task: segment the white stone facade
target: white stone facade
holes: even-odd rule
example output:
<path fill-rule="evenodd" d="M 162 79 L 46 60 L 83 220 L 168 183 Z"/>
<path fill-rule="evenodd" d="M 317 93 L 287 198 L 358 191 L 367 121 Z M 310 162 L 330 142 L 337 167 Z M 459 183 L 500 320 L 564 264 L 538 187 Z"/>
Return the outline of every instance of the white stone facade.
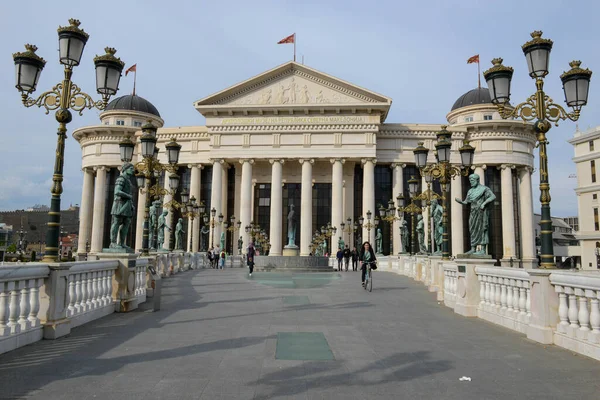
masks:
<path fill-rule="evenodd" d="M 129 110 L 111 110 L 101 114 L 101 125 L 78 128 L 73 134 L 82 147 L 82 165 L 85 172 L 81 217 L 80 242 L 90 239 L 92 252 L 101 250 L 107 204 L 100 199 L 106 191 L 106 171 L 120 166 L 118 142 L 125 136 L 138 137 L 142 133 L 133 121 L 150 119 L 159 128 L 157 134 L 161 161 L 166 162 L 164 146 L 173 137 L 182 145 L 179 165 L 190 170 L 191 181 L 187 189 L 198 199 L 207 202 L 227 219 L 229 209 L 242 223 L 241 235 L 246 246 L 248 239 L 243 227 L 252 222 L 257 212 L 256 195 L 261 183 L 271 183 L 268 220 L 270 227 L 271 255 L 281 255 L 285 241 L 287 210 L 280 185 L 300 184 L 296 241 L 302 255 L 308 255 L 313 232 L 317 229 L 312 187 L 321 184 L 331 185 L 329 220 L 341 232 L 341 223 L 371 211 L 375 217 L 380 201 L 375 199 L 377 172 L 385 165 L 390 175 L 390 198 L 407 191 L 405 168 L 414 167 L 413 150 L 421 140 L 431 150 L 429 162 L 434 162 L 435 133 L 442 128 L 437 124 L 386 123 L 386 118 L 392 103 L 391 99 L 294 62 L 289 62 L 194 103 L 194 107 L 206 118 L 206 126 L 163 127 L 164 121 L 158 116 Z M 460 164 L 459 149 L 467 138 L 476 149 L 473 168 L 485 184 L 485 171 L 497 178 L 503 193 L 497 193 L 500 215 L 495 223 L 498 229 L 495 235 L 502 253 L 496 255 L 496 259 L 520 258 L 531 264 L 535 259 L 531 178 L 535 138 L 529 124 L 501 119 L 491 103 L 469 105 L 453 110 L 447 115 L 453 143 L 452 163 Z M 468 224 L 464 222 L 467 209 L 453 201 L 454 197 L 462 197 L 467 188 L 458 178 L 451 186 L 451 215 L 452 254 L 461 254 L 470 247 L 464 240 Z M 210 196 L 201 196 L 201 179 L 203 168 L 212 168 L 212 185 Z M 136 232 L 135 248 L 141 247 L 141 222 L 144 197 L 139 196 Z M 400 250 L 399 224 L 397 220 L 393 225 L 392 251 L 396 253 Z M 192 250 L 197 251 L 200 225 L 195 220 Z M 216 226 L 213 240 L 218 243 L 222 227 Z M 113 125 L 115 120 L 126 120 L 126 125 Z M 364 241 L 370 232 L 363 230 L 361 236 Z M 355 177 L 356 171 L 361 171 L 362 181 Z M 232 247 L 237 253 L 237 236 Z M 350 243 L 354 243 L 354 234 L 350 234 Z M 134 161 L 140 154 L 137 146 Z"/>
<path fill-rule="evenodd" d="M 600 126 L 582 132 L 578 130 L 569 142 L 574 146 L 574 155 L 573 160 L 576 164 L 577 178 L 577 187 L 575 191 L 577 195 L 579 222 L 579 231 L 575 236 L 580 240 L 582 269 L 600 269 L 599 257 L 600 253 L 600 205 L 598 198 L 600 191 L 600 176 L 596 176 L 596 169 L 600 167 Z"/>

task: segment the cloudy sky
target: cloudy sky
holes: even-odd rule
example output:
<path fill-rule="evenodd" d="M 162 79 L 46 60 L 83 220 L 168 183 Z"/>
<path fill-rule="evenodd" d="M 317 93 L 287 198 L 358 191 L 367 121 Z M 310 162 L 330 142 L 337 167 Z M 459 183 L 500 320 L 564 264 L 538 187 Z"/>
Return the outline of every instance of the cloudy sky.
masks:
<path fill-rule="evenodd" d="M 555 42 L 546 90 L 561 106 L 564 101 L 559 75 L 568 68 L 568 61 L 579 59 L 593 71 L 590 100 L 579 122 L 581 131 L 600 124 L 600 54 L 597 50 L 600 33 L 595 27 L 600 10 L 600 2 L 591 0 L 569 1 L 518 1 L 432 0 L 426 1 L 384 0 L 309 0 L 281 1 L 251 0 L 191 1 L 139 0 L 90 2 L 32 0 L 28 2 L 3 1 L 0 6 L 0 97 L 3 118 L 0 151 L 0 211 L 49 203 L 56 139 L 56 124 L 53 115 L 45 115 L 43 109 L 23 107 L 14 85 L 14 67 L 11 54 L 22 50 L 25 43 L 38 45 L 38 54 L 47 60 L 36 94 L 50 89 L 63 78 L 57 55 L 58 44 L 56 29 L 70 18 L 81 19 L 83 29 L 90 34 L 81 65 L 74 70 L 73 81 L 91 95 L 96 91 L 92 58 L 108 45 L 116 48 L 128 67 L 134 63 L 138 64 L 137 93 L 151 101 L 159 110 L 168 127 L 200 125 L 205 121 L 193 108 L 192 102 L 285 62 L 292 57 L 292 45 L 275 45 L 277 41 L 296 31 L 298 56 L 309 66 L 391 97 L 393 104 L 387 122 L 442 123 L 457 97 L 477 86 L 477 65 L 465 63 L 471 55 L 480 54 L 482 70 L 488 69 L 491 58 L 501 56 L 514 70 L 512 102 L 522 101 L 534 91 L 520 46 L 529 39 L 529 32 L 540 29 Z M 575 179 L 568 177 L 576 171 L 571 159 L 574 149 L 565 141 L 574 135 L 575 123 L 567 121 L 549 131 L 550 178 L 552 189 L 552 214 L 558 216 L 576 215 Z M 66 145 L 63 208 L 80 203 L 82 179 L 80 149 L 70 133 L 76 128 L 97 123 L 99 112 L 87 110 L 83 116 L 75 115 L 69 126 L 69 139 Z M 131 76 L 122 78 L 119 95 L 130 94 L 133 84 Z M 537 198 L 538 174 L 533 179 Z M 539 213 L 539 202 L 535 200 L 535 210 Z"/>

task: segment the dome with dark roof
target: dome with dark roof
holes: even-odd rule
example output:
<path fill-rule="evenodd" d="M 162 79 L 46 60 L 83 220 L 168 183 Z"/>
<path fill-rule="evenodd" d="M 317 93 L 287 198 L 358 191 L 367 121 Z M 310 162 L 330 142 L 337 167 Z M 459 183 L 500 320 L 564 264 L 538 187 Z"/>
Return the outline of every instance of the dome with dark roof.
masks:
<path fill-rule="evenodd" d="M 492 104 L 491 99 L 488 88 L 476 88 L 467 92 L 458 98 L 452 107 L 451 111 L 464 107 L 473 105 L 484 104 Z"/>
<path fill-rule="evenodd" d="M 158 111 L 154 105 L 145 99 L 139 96 L 135 95 L 126 95 L 114 99 L 107 105 L 104 111 L 111 111 L 120 110 L 135 111 L 142 112 L 155 115 L 155 116 L 160 117 L 160 115 Z"/>

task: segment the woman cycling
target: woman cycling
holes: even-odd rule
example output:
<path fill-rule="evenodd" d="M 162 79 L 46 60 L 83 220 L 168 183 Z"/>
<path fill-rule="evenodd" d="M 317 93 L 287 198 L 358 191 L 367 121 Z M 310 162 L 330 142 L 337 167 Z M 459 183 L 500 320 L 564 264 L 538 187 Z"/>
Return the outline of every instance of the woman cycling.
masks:
<path fill-rule="evenodd" d="M 360 251 L 359 258 L 361 262 L 361 270 L 362 284 L 364 287 L 367 264 L 371 264 L 371 269 L 376 269 L 376 265 L 375 263 L 376 259 L 375 254 L 372 247 L 368 241 L 367 241 L 362 244 Z"/>

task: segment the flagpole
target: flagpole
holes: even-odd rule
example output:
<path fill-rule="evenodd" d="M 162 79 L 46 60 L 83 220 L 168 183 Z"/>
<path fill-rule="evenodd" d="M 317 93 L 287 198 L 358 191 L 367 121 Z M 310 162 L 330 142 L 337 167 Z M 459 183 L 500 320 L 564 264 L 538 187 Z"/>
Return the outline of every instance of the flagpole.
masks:
<path fill-rule="evenodd" d="M 137 71 L 137 67 L 134 71 L 134 81 L 133 92 L 133 96 L 137 95 L 136 94 L 136 83 Z"/>
<path fill-rule="evenodd" d="M 294 33 L 294 53 L 293 60 L 295 63 L 296 59 L 296 33 Z"/>
<path fill-rule="evenodd" d="M 481 82 L 480 77 L 481 79 L 480 67 L 480 63 L 478 59 L 478 87 L 480 90 L 481 86 Z"/>

